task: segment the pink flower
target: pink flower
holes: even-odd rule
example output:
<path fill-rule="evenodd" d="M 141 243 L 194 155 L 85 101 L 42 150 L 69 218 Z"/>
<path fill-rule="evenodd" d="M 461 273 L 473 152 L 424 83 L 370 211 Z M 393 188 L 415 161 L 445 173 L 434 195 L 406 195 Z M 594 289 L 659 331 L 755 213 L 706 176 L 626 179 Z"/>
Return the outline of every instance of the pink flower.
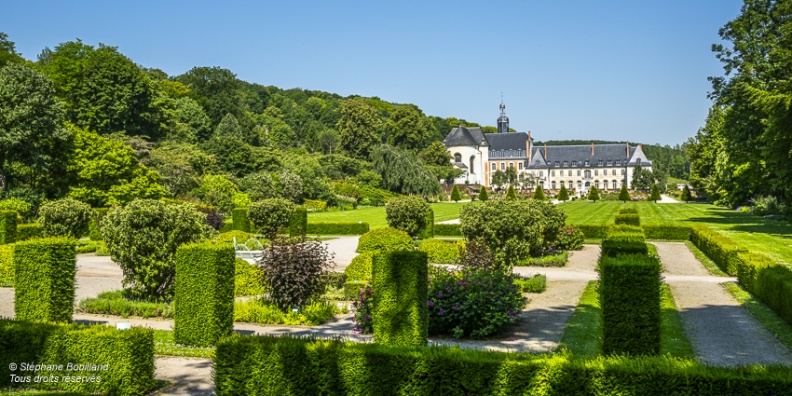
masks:
<path fill-rule="evenodd" d="M 429 301 L 428 300 L 427 305 L 429 308 L 433 308 L 435 304 L 433 303 L 435 302 Z"/>

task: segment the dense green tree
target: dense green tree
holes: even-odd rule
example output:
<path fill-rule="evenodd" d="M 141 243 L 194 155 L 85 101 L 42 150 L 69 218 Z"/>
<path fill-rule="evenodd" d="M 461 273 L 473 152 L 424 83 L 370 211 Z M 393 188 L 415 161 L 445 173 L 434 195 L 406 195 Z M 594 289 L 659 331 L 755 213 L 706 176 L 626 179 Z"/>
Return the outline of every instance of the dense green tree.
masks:
<path fill-rule="evenodd" d="M 506 199 L 514 200 L 517 198 L 516 195 L 514 188 L 510 185 L 507 190 L 506 197 Z"/>
<path fill-rule="evenodd" d="M 24 63 L 24 60 L 19 53 L 16 52 L 15 43 L 9 40 L 7 34 L 0 32 L 0 69 L 4 66 L 9 63 L 17 63 L 19 64 Z"/>
<path fill-rule="evenodd" d="M 508 182 L 508 178 L 505 172 L 498 170 L 492 174 L 491 184 L 496 187 L 497 190 L 500 190 L 502 186 L 503 186 Z"/>
<path fill-rule="evenodd" d="M 636 165 L 634 169 L 631 183 L 631 187 L 635 190 L 646 190 L 650 188 L 655 184 L 655 178 L 653 173 L 649 170 L 644 168 L 640 165 Z"/>
<path fill-rule="evenodd" d="M 191 143 L 208 139 L 211 133 L 211 121 L 201 106 L 194 100 L 190 98 L 184 97 L 175 100 L 173 114 L 170 120 L 168 127 L 167 137 L 172 140 Z"/>
<path fill-rule="evenodd" d="M 387 145 L 380 145 L 373 149 L 371 155 L 374 170 L 382 176 L 383 187 L 392 191 L 404 194 L 435 195 L 441 193 L 441 187 L 435 175 L 413 153 Z"/>
<path fill-rule="evenodd" d="M 325 154 L 333 154 L 336 149 L 339 145 L 341 140 L 340 135 L 335 129 L 331 129 L 324 129 L 317 135 L 317 140 L 322 150 Z"/>
<path fill-rule="evenodd" d="M 657 184 L 653 184 L 651 188 L 651 191 L 649 196 L 648 199 L 650 201 L 656 202 L 661 199 L 659 188 Z"/>
<path fill-rule="evenodd" d="M 516 170 L 513 166 L 509 166 L 506 170 L 505 172 L 506 182 L 511 186 L 517 184 L 518 180 L 518 175 Z"/>
<path fill-rule="evenodd" d="M 482 186 L 479 192 L 479 200 L 483 202 L 486 202 L 488 199 L 488 195 L 486 187 Z"/>
<path fill-rule="evenodd" d="M 256 155 L 254 148 L 245 142 L 238 138 L 233 136 L 214 136 L 200 146 L 207 153 L 213 155 L 217 162 L 218 167 L 223 171 L 238 177 L 242 177 L 247 174 L 258 169 L 255 159 Z"/>
<path fill-rule="evenodd" d="M 629 192 L 627 188 L 626 184 L 622 184 L 618 197 L 619 200 L 625 203 L 631 199 Z"/>
<path fill-rule="evenodd" d="M 452 201 L 457 202 L 461 200 L 462 198 L 461 194 L 456 184 L 454 184 L 450 195 L 451 200 L 454 200 Z"/>
<path fill-rule="evenodd" d="M 272 198 L 259 201 L 250 204 L 248 208 L 248 217 L 255 227 L 257 232 L 265 235 L 271 240 L 275 240 L 276 236 L 288 225 L 290 218 L 296 207 L 293 203 L 282 198 Z"/>
<path fill-rule="evenodd" d="M 393 146 L 410 150 L 417 150 L 431 133 L 430 131 L 433 127 L 422 112 L 412 105 L 404 105 L 402 106 L 397 106 L 391 114 L 390 119 L 385 123 L 384 128 L 387 143 Z"/>
<path fill-rule="evenodd" d="M 186 73 L 177 77 L 176 80 L 182 83 L 190 89 L 190 96 L 202 106 L 211 120 L 213 125 L 219 124 L 223 117 L 230 113 L 238 118 L 246 110 L 239 98 L 239 90 L 242 84 L 231 71 L 217 67 L 195 67 Z"/>
<path fill-rule="evenodd" d="M 684 202 L 688 202 L 692 199 L 691 192 L 691 191 L 688 185 L 685 185 L 684 189 L 682 191 L 681 198 Z"/>
<path fill-rule="evenodd" d="M 547 199 L 544 193 L 543 186 L 539 184 L 536 188 L 534 193 L 532 197 L 535 200 L 543 201 Z"/>
<path fill-rule="evenodd" d="M 596 186 L 591 186 L 591 188 L 587 196 L 588 200 L 592 201 L 597 202 L 600 198 L 599 192 Z"/>
<path fill-rule="evenodd" d="M 563 183 L 562 182 L 561 187 L 561 188 L 558 194 L 557 199 L 560 201 L 567 202 L 565 201 L 569 200 L 569 195 L 568 191 Z"/>
<path fill-rule="evenodd" d="M 12 63 L 0 68 L 0 190 L 6 189 L 6 169 L 13 161 L 30 169 L 34 176 L 49 173 L 55 161 L 64 155 L 70 141 L 70 133 L 63 127 L 64 113 L 61 105 L 56 98 L 52 82 L 41 74 L 25 66 Z"/>
<path fill-rule="evenodd" d="M 451 161 L 452 157 L 443 143 L 436 140 L 419 153 L 419 157 L 427 166 L 437 176 L 439 180 L 444 180 L 448 184 L 452 184 L 456 178 L 464 174 L 464 170 L 453 167 Z"/>
<path fill-rule="evenodd" d="M 390 201 L 386 207 L 386 219 L 390 227 L 400 230 L 405 232 L 414 238 L 427 226 L 426 222 L 432 210 L 428 203 L 422 198 L 418 197 L 401 197 L 394 200 Z"/>
<path fill-rule="evenodd" d="M 363 159 L 368 159 L 372 148 L 379 143 L 378 132 L 381 126 L 381 121 L 374 108 L 369 105 L 361 98 L 354 98 L 346 101 L 342 104 L 340 118 L 335 128 L 340 132 L 340 147 L 353 157 Z"/>
<path fill-rule="evenodd" d="M 93 213 L 90 206 L 82 202 L 70 199 L 61 199 L 44 203 L 39 210 L 37 222 L 42 228 L 44 235 L 49 236 L 61 236 L 79 239 L 88 233 L 90 223 Z"/>
<path fill-rule="evenodd" d="M 215 207 L 229 214 L 233 208 L 245 206 L 250 201 L 246 194 L 242 193 L 234 183 L 228 177 L 221 175 L 207 175 L 202 178 L 200 186 L 191 193 L 199 198 L 204 203 Z"/>
<path fill-rule="evenodd" d="M 213 157 L 201 151 L 197 147 L 187 144 L 169 142 L 152 150 L 143 164 L 158 172 L 162 178 L 161 183 L 169 192 L 172 197 L 184 196 L 197 187 L 202 174 L 217 172 L 217 167 Z"/>
<path fill-rule="evenodd" d="M 280 197 L 282 192 L 281 188 L 278 184 L 278 177 L 263 171 L 259 171 L 247 175 L 240 180 L 240 188 L 249 196 L 252 201 L 259 201 L 270 198 Z"/>

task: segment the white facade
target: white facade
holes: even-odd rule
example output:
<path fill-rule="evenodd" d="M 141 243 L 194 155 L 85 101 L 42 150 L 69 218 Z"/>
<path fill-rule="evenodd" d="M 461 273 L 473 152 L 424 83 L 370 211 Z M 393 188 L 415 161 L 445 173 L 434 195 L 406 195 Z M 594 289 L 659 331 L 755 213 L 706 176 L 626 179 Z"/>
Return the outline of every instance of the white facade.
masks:
<path fill-rule="evenodd" d="M 464 164 L 464 167 L 459 167 L 466 172 L 455 180 L 455 184 L 477 184 L 484 185 L 486 178 L 486 167 L 488 160 L 488 151 L 487 146 L 459 146 L 447 148 L 451 154 L 453 162 Z"/>

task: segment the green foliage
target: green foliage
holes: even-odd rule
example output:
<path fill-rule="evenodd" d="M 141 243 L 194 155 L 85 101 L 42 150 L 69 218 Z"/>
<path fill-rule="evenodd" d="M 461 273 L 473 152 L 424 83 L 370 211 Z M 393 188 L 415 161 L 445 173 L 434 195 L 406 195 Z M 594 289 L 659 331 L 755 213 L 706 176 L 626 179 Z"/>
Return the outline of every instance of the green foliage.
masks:
<path fill-rule="evenodd" d="M 506 199 L 514 200 L 517 199 L 515 191 L 513 187 L 513 186 L 510 185 L 507 190 L 506 197 Z"/>
<path fill-rule="evenodd" d="M 681 199 L 685 202 L 689 202 L 692 198 L 691 191 L 688 185 L 686 184 L 683 190 L 682 189 Z"/>
<path fill-rule="evenodd" d="M 444 236 L 462 236 L 461 230 L 460 228 L 460 224 L 443 224 L 435 223 L 433 227 L 435 237 Z"/>
<path fill-rule="evenodd" d="M 340 134 L 340 147 L 353 157 L 363 159 L 368 159 L 370 151 L 379 139 L 376 132 L 381 127 L 381 121 L 377 115 L 375 109 L 367 104 L 363 98 L 354 98 L 343 102 L 340 111 L 340 116 L 335 127 Z"/>
<path fill-rule="evenodd" d="M 626 184 L 622 184 L 622 186 L 619 192 L 618 199 L 619 200 L 624 202 L 632 200 L 631 199 L 631 197 L 627 188 Z"/>
<path fill-rule="evenodd" d="M 749 395 L 782 393 L 792 385 L 792 370 L 784 367 L 758 367 L 722 368 L 702 365 L 693 360 L 671 359 L 664 357 L 599 357 L 584 359 L 562 354 L 548 355 L 515 354 L 444 347 L 421 348 L 278 336 L 236 336 L 221 340 L 216 349 L 215 383 L 218 396 L 246 394 L 253 396 L 286 394 L 303 395 L 348 395 L 365 394 L 374 390 L 401 390 L 403 394 L 466 394 L 485 395 L 540 394 L 548 390 L 559 395 L 611 394 L 618 389 L 630 394 L 662 394 Z"/>
<path fill-rule="evenodd" d="M 289 220 L 288 228 L 288 232 L 291 237 L 296 237 L 305 236 L 307 232 L 307 211 L 305 207 L 296 207 L 293 212 Z"/>
<path fill-rule="evenodd" d="M 575 226 L 583 232 L 585 238 L 596 239 L 601 239 L 606 237 L 609 227 L 605 225 L 593 224 L 576 224 Z"/>
<path fill-rule="evenodd" d="M 660 193 L 659 188 L 657 184 L 652 184 L 651 191 L 649 196 L 647 200 L 656 202 L 657 201 L 662 199 L 660 195 Z"/>
<path fill-rule="evenodd" d="M 560 201 L 565 202 L 569 200 L 569 193 L 565 186 L 565 185 L 562 184 L 559 192 L 557 198 Z"/>
<path fill-rule="evenodd" d="M 30 203 L 18 198 L 10 198 L 6 199 L 0 200 L 0 210 L 12 210 L 17 212 L 18 216 L 18 222 L 22 222 L 23 220 L 31 218 L 31 210 L 33 207 Z"/>
<path fill-rule="evenodd" d="M 556 248 L 560 250 L 576 250 L 581 249 L 585 239 L 583 231 L 579 227 L 568 225 L 570 226 L 564 226 L 559 235 Z"/>
<path fill-rule="evenodd" d="M 16 320 L 71 322 L 74 300 L 74 283 L 76 271 L 75 243 L 73 239 L 64 238 L 44 238 L 16 243 L 13 250 L 14 272 L 14 307 Z"/>
<path fill-rule="evenodd" d="M 326 210 L 327 206 L 327 201 L 317 200 L 304 199 L 304 205 L 308 211 L 322 211 Z"/>
<path fill-rule="evenodd" d="M 643 228 L 647 240 L 672 240 L 685 241 L 690 240 L 693 231 L 692 227 L 675 225 L 644 225 Z"/>
<path fill-rule="evenodd" d="M 295 208 L 294 204 L 282 198 L 273 198 L 252 203 L 248 207 L 247 216 L 250 221 L 253 228 L 259 233 L 266 235 L 271 239 L 274 239 L 276 235 L 287 227 L 291 218 Z"/>
<path fill-rule="evenodd" d="M 546 275 L 538 274 L 528 278 L 514 278 L 514 284 L 521 292 L 526 293 L 541 293 L 545 291 L 547 287 L 547 282 Z"/>
<path fill-rule="evenodd" d="M 536 188 L 534 193 L 532 197 L 535 200 L 542 201 L 546 200 L 546 197 L 544 193 L 543 189 L 541 185 L 538 185 Z"/>
<path fill-rule="evenodd" d="M 587 199 L 595 202 L 599 200 L 600 199 L 600 195 L 598 190 L 596 186 L 591 186 L 591 188 L 588 194 Z"/>
<path fill-rule="evenodd" d="M 620 207 L 618 211 L 619 214 L 639 214 L 638 209 L 635 207 Z"/>
<path fill-rule="evenodd" d="M 389 202 L 386 208 L 386 219 L 390 227 L 403 231 L 413 237 L 417 236 L 427 226 L 426 222 L 431 210 L 430 206 L 422 198 L 416 197 L 403 197 Z"/>
<path fill-rule="evenodd" d="M 422 242 L 418 245 L 418 250 L 427 254 L 429 262 L 435 264 L 460 264 L 460 249 L 464 249 L 463 244 L 457 242 L 434 239 L 430 239 Z"/>
<path fill-rule="evenodd" d="M 610 228 L 605 238 L 602 242 L 602 255 L 612 257 L 622 254 L 642 254 L 646 255 L 648 252 L 648 248 L 645 242 L 645 237 L 641 228 L 632 226 L 615 226 Z"/>
<path fill-rule="evenodd" d="M 79 302 L 77 308 L 78 312 L 106 315 L 117 315 L 125 318 L 131 316 L 139 316 L 145 318 L 157 317 L 168 318 L 172 318 L 174 314 L 174 309 L 172 304 L 163 302 L 153 302 L 137 300 L 128 295 L 130 294 L 122 290 L 105 292 L 101 293 L 96 297 L 84 299 Z"/>
<path fill-rule="evenodd" d="M 412 238 L 405 232 L 388 227 L 370 231 L 362 235 L 359 239 L 356 251 L 360 253 L 375 251 L 386 252 L 396 250 L 414 250 L 414 244 Z"/>
<path fill-rule="evenodd" d="M 102 240 L 101 229 L 101 222 L 108 212 L 110 208 L 95 208 L 91 217 L 91 220 L 89 224 L 89 236 L 91 240 L 97 241 Z"/>
<path fill-rule="evenodd" d="M 324 275 L 332 264 L 333 255 L 327 251 L 327 245 L 317 241 L 294 241 L 278 239 L 272 241 L 272 245 L 263 251 L 263 255 L 259 260 L 259 266 L 265 275 L 265 283 L 269 292 L 269 300 L 284 312 L 290 309 L 303 307 L 321 295 L 325 288 Z"/>
<path fill-rule="evenodd" d="M 235 260 L 235 276 L 234 281 L 235 285 L 234 292 L 235 297 L 241 296 L 260 295 L 266 291 L 264 284 L 264 274 L 255 264 L 251 264 L 244 260 L 239 258 Z"/>
<path fill-rule="evenodd" d="M 741 253 L 738 257 L 739 261 L 737 274 L 740 284 L 750 291 L 788 323 L 792 325 L 792 272 L 789 268 L 779 264 L 765 255 L 753 253 Z"/>
<path fill-rule="evenodd" d="M 656 258 L 644 255 L 626 254 L 615 258 L 603 255 L 599 264 L 601 281 L 599 288 L 603 319 L 603 354 L 659 355 L 661 342 L 660 327 L 660 280 L 661 266 Z"/>
<path fill-rule="evenodd" d="M 424 228 L 419 231 L 417 238 L 422 239 L 430 239 L 434 237 L 434 211 L 430 206 L 426 212 L 426 216 L 424 224 Z"/>
<path fill-rule="evenodd" d="M 450 198 L 455 202 L 457 202 L 462 199 L 461 193 L 460 192 L 456 184 L 454 184 L 451 193 Z"/>
<path fill-rule="evenodd" d="M 247 216 L 248 208 L 246 207 L 239 208 L 234 208 L 232 211 L 233 229 L 245 232 L 251 232 L 251 225 L 249 220 Z"/>
<path fill-rule="evenodd" d="M 426 196 L 439 194 L 442 190 L 436 175 L 425 165 L 421 162 L 413 152 L 386 145 L 375 146 L 371 153 L 371 160 L 373 164 L 373 169 L 382 176 L 382 186 L 388 190 L 404 194 L 413 194 Z"/>
<path fill-rule="evenodd" d="M 205 175 L 200 185 L 193 193 L 196 196 L 205 204 L 219 208 L 227 213 L 231 212 L 234 208 L 246 206 L 249 202 L 244 202 L 248 199 L 242 197 L 243 193 L 241 193 L 235 184 L 225 176 L 221 175 Z"/>
<path fill-rule="evenodd" d="M 31 381 L 24 383 L 7 382 L 6 386 L 13 388 L 29 388 L 86 393 L 100 393 L 125 396 L 146 394 L 154 388 L 154 345 L 153 330 L 137 326 L 124 331 L 105 326 L 90 326 L 74 324 L 33 323 L 20 321 L 0 320 L 0 358 L 5 362 L 10 362 L 63 365 L 60 369 L 45 369 L 30 373 L 10 370 L 5 363 L 0 372 L 6 379 L 13 375 L 22 376 L 31 375 Z M 106 369 L 91 370 L 90 368 L 66 371 L 68 364 L 81 366 L 88 363 L 98 365 L 106 365 Z M 56 382 L 32 381 L 34 376 L 47 377 L 54 376 L 61 380 Z M 94 377 L 94 381 L 63 381 L 63 376 L 89 378 Z"/>
<path fill-rule="evenodd" d="M 368 232 L 370 228 L 368 223 L 308 223 L 306 231 L 307 235 L 362 235 Z"/>
<path fill-rule="evenodd" d="M 5 244 L 12 243 L 16 240 L 17 228 L 17 212 L 10 210 L 0 210 L 0 245 Z"/>
<path fill-rule="evenodd" d="M 640 218 L 638 214 L 628 213 L 618 214 L 615 218 L 615 225 L 630 225 L 638 227 L 641 226 Z"/>
<path fill-rule="evenodd" d="M 113 261 L 117 262 L 124 272 L 124 287 L 129 289 L 137 297 L 153 301 L 163 298 L 167 299 L 172 296 L 175 273 L 174 255 L 181 244 L 197 241 L 209 235 L 213 231 L 206 225 L 204 215 L 197 211 L 193 205 L 169 204 L 154 200 L 134 200 L 124 207 L 116 207 L 110 210 L 101 223 L 103 239 Z"/>
<path fill-rule="evenodd" d="M 488 199 L 488 195 L 486 187 L 482 186 L 479 192 L 479 200 L 483 202 L 486 202 Z"/>
<path fill-rule="evenodd" d="M 319 325 L 333 318 L 335 313 L 340 311 L 329 303 L 323 302 L 314 302 L 306 305 L 295 311 L 284 312 L 275 305 L 263 299 L 251 299 L 253 300 L 239 301 L 235 302 L 234 307 L 234 321 L 265 324 L 282 324 L 291 326 L 298 325 L 305 325 L 312 326 Z"/>
<path fill-rule="evenodd" d="M 344 295 L 346 299 L 353 300 L 357 299 L 359 291 L 370 282 L 372 275 L 372 263 L 375 252 L 364 252 L 355 257 L 350 264 L 344 271 L 346 278 L 344 286 Z"/>
<path fill-rule="evenodd" d="M 713 261 L 717 264 L 719 268 L 728 274 L 734 276 L 738 274 L 738 267 L 740 262 L 739 253 L 745 253 L 746 249 L 740 246 L 733 240 L 719 233 L 708 228 L 701 227 L 697 227 L 692 230 L 690 241 Z"/>
<path fill-rule="evenodd" d="M 14 248 L 14 244 L 4 244 L 0 246 L 0 287 L 13 287 L 15 274 L 13 256 Z"/>
<path fill-rule="evenodd" d="M 213 345 L 221 338 L 232 334 L 234 317 L 235 261 L 234 247 L 206 243 L 181 245 L 175 254 L 176 274 L 174 305 L 179 308 L 174 313 L 174 339 L 178 344 L 204 346 Z"/>
<path fill-rule="evenodd" d="M 377 293 L 373 311 L 374 333 L 374 341 L 379 344 L 392 345 L 408 345 L 417 346 L 426 345 L 428 341 L 429 314 L 427 305 L 428 297 L 428 265 L 426 253 L 407 251 L 393 251 L 374 255 L 372 267 L 372 287 Z"/>
<path fill-rule="evenodd" d="M 42 227 L 44 236 L 64 236 L 78 239 L 89 232 L 89 226 L 93 213 L 90 206 L 82 202 L 71 199 L 63 199 L 45 203 L 39 210 L 38 224 Z"/>
<path fill-rule="evenodd" d="M 550 267 L 561 267 L 565 266 L 568 260 L 569 256 L 568 251 L 564 251 L 559 253 L 554 254 L 550 254 L 538 257 L 533 257 L 523 261 L 518 264 L 521 266 L 527 266 Z"/>

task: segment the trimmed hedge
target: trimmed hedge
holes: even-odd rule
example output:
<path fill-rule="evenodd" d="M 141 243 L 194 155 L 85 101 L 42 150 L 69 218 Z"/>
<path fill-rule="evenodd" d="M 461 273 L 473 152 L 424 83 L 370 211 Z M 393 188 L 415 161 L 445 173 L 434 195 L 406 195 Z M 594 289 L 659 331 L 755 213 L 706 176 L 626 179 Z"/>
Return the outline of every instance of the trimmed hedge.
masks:
<path fill-rule="evenodd" d="M 718 265 L 719 268 L 728 274 L 733 276 L 737 275 L 740 261 L 739 254 L 748 252 L 731 239 L 708 228 L 701 227 L 693 228 L 690 239 L 693 243 L 714 262 Z"/>
<path fill-rule="evenodd" d="M 299 206 L 298 205 L 292 213 L 288 226 L 288 230 L 289 236 L 293 237 L 302 236 L 306 235 L 307 229 L 307 211 L 305 207 Z"/>
<path fill-rule="evenodd" d="M 370 228 L 368 223 L 309 223 L 307 226 L 307 234 L 312 235 L 362 235 L 368 232 Z"/>
<path fill-rule="evenodd" d="M 4 362 L 0 371 L 6 387 L 17 388 L 56 390 L 84 393 L 101 393 L 111 395 L 143 395 L 151 391 L 155 385 L 154 374 L 154 344 L 153 329 L 138 327 L 122 331 L 111 327 L 95 325 L 33 323 L 20 321 L 0 320 L 0 361 Z M 37 371 L 20 371 L 23 363 L 63 365 L 50 370 L 44 369 Z M 31 376 L 30 382 L 18 383 L 9 380 L 13 374 L 23 377 Z M 98 367 L 86 367 L 82 370 L 67 370 L 68 364 L 79 365 L 94 364 Z M 45 377 L 58 376 L 58 382 L 35 381 L 36 376 Z M 63 376 L 88 378 L 79 382 L 64 380 Z M 8 368 L 10 362 L 18 363 L 18 368 L 15 372 Z"/>
<path fill-rule="evenodd" d="M 28 224 L 21 224 L 17 225 L 16 232 L 16 241 L 22 241 L 37 238 L 43 237 L 43 229 L 39 224 L 35 223 L 30 223 Z"/>
<path fill-rule="evenodd" d="M 107 315 L 117 315 L 125 318 L 131 316 L 139 316 L 145 318 L 161 317 L 164 318 L 173 318 L 174 308 L 173 304 L 162 302 L 154 302 L 132 299 L 129 293 L 122 290 L 115 290 L 101 293 L 96 297 L 84 299 L 78 302 L 77 312 Z"/>
<path fill-rule="evenodd" d="M 15 243 L 13 255 L 15 276 L 14 280 L 15 290 L 15 315 L 18 320 L 65 322 L 71 321 L 72 317 L 74 300 L 74 283 L 76 271 L 76 258 L 75 241 L 70 238 L 56 237 L 37 239 Z"/>
<path fill-rule="evenodd" d="M 8 287 L 13 286 L 14 280 L 14 267 L 13 256 L 14 244 L 6 244 L 4 245 L 0 245 L 0 287 Z"/>
<path fill-rule="evenodd" d="M 381 251 L 381 252 L 397 250 L 414 250 L 414 243 L 412 238 L 405 232 L 388 227 L 370 231 L 360 237 L 358 243 L 357 252 L 361 253 L 369 251 Z"/>
<path fill-rule="evenodd" d="M 417 236 L 420 239 L 430 239 L 434 237 L 434 212 L 431 208 L 427 211 L 426 222 L 424 228 L 420 230 Z"/>
<path fill-rule="evenodd" d="M 174 315 L 174 341 L 179 344 L 205 346 L 213 345 L 222 337 L 230 335 L 233 331 L 234 311 L 235 266 L 236 260 L 232 246 L 204 243 L 183 245 L 179 247 L 175 255 L 176 271 L 174 305 L 176 309 Z"/>
<path fill-rule="evenodd" d="M 418 250 L 427 254 L 429 262 L 435 264 L 459 264 L 461 257 L 461 250 L 462 246 L 458 242 L 452 241 L 447 241 L 436 239 L 432 239 L 421 242 L 418 246 Z"/>
<path fill-rule="evenodd" d="M 222 226 L 218 231 L 221 233 L 229 232 L 234 230 L 234 225 L 232 220 L 225 220 Z"/>
<path fill-rule="evenodd" d="M 385 253 L 378 253 L 374 255 L 372 266 L 372 287 L 376 294 L 372 315 L 374 324 L 374 342 L 389 345 L 410 345 L 415 346 L 426 345 L 428 341 L 428 324 L 429 316 L 427 304 L 428 298 L 428 261 L 426 253 L 411 251 L 393 251 Z"/>
<path fill-rule="evenodd" d="M 765 255 L 753 253 L 740 253 L 737 276 L 740 283 L 750 291 L 788 323 L 792 324 L 792 272 L 789 268 L 779 264 Z"/>
<path fill-rule="evenodd" d="M 616 215 L 615 220 L 615 225 L 626 225 L 641 226 L 639 214 L 635 213 L 625 213 Z"/>
<path fill-rule="evenodd" d="M 435 237 L 440 236 L 456 236 L 461 237 L 462 235 L 460 228 L 461 224 L 440 224 L 436 223 L 433 225 L 434 235 Z"/>
<path fill-rule="evenodd" d="M 246 207 L 239 208 L 232 209 L 232 217 L 233 229 L 247 232 L 251 232 L 251 224 L 248 218 L 247 212 L 248 208 Z"/>
<path fill-rule="evenodd" d="M 606 237 L 608 232 L 609 226 L 607 225 L 599 225 L 575 224 L 574 226 L 581 230 L 586 238 L 591 239 L 602 239 Z"/>
<path fill-rule="evenodd" d="M 360 289 L 370 282 L 372 275 L 372 264 L 374 252 L 364 252 L 353 258 L 349 266 L 347 266 L 344 272 L 346 276 L 344 287 L 344 297 L 349 300 L 354 300 L 358 298 Z"/>
<path fill-rule="evenodd" d="M 101 227 L 101 222 L 106 215 L 109 211 L 109 208 L 94 208 L 93 211 L 93 215 L 90 222 L 89 227 L 89 239 L 96 241 L 102 240 Z"/>
<path fill-rule="evenodd" d="M 620 208 L 618 213 L 621 214 L 635 214 L 637 215 L 639 213 L 637 208 L 635 207 L 623 207 L 625 208 Z"/>
<path fill-rule="evenodd" d="M 607 256 L 614 257 L 620 254 L 641 254 L 646 255 L 649 251 L 643 234 L 638 227 L 624 226 L 616 226 L 611 228 L 606 238 L 602 242 L 602 255 Z"/>
<path fill-rule="evenodd" d="M 266 288 L 263 283 L 264 273 L 257 265 L 248 263 L 248 262 L 240 258 L 235 258 L 234 296 L 241 296 L 260 295 L 266 293 Z"/>
<path fill-rule="evenodd" d="M 235 335 L 220 341 L 217 347 L 214 367 L 217 396 L 244 395 L 359 395 L 376 394 L 421 395 L 654 395 L 786 395 L 792 386 L 792 369 L 785 367 L 720 368 L 701 365 L 693 360 L 671 359 L 664 357 L 600 357 L 589 359 L 577 359 L 567 355 L 539 355 L 494 352 L 444 347 L 400 347 L 326 340 L 314 340 L 285 337 Z"/>
<path fill-rule="evenodd" d="M 17 212 L 12 210 L 0 210 L 0 245 L 5 244 L 12 243 L 16 241 L 17 218 Z"/>
<path fill-rule="evenodd" d="M 643 229 L 647 240 L 664 240 L 683 241 L 690 240 L 693 228 L 688 226 L 666 225 L 646 225 L 642 227 Z"/>
<path fill-rule="evenodd" d="M 659 261 L 653 257 L 638 254 L 615 257 L 602 256 L 599 265 L 600 276 L 599 297 L 603 320 L 603 354 L 656 355 L 660 353 L 660 277 L 661 269 Z"/>

